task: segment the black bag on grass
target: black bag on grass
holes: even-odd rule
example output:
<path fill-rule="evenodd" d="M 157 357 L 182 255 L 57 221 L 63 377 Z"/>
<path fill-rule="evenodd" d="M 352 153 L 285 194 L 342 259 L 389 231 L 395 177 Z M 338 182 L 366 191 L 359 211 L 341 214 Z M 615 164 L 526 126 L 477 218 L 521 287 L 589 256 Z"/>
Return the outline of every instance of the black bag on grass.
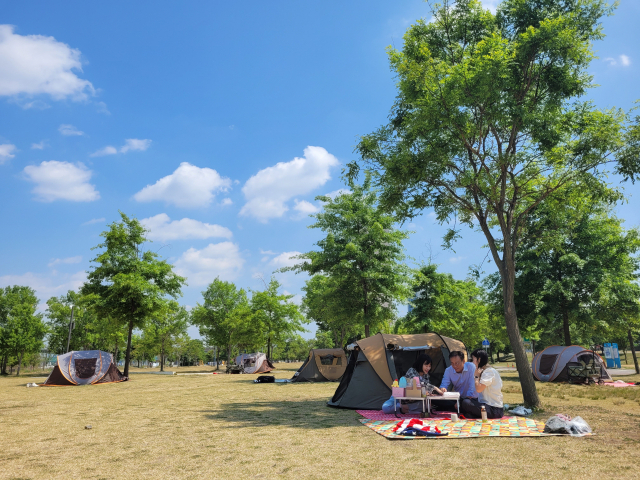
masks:
<path fill-rule="evenodd" d="M 259 377 L 254 380 L 254 383 L 275 383 L 275 376 L 268 376 L 264 375 Z"/>

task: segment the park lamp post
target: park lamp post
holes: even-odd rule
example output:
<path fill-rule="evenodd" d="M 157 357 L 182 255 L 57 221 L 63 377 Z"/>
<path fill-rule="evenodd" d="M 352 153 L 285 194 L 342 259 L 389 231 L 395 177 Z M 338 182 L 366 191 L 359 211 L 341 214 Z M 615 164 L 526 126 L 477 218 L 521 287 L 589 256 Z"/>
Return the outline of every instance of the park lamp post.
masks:
<path fill-rule="evenodd" d="M 74 310 L 75 306 L 73 305 L 72 304 L 71 316 L 70 323 L 69 321 L 68 340 L 67 342 L 66 353 L 70 352 L 69 351 L 70 342 L 72 331 L 75 327 L 74 320 Z"/>

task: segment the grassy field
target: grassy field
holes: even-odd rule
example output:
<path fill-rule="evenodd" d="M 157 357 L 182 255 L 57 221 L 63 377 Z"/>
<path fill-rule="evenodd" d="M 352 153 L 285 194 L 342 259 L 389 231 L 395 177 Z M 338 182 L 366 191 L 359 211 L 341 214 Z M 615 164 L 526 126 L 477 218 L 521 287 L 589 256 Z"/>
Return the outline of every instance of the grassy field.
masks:
<path fill-rule="evenodd" d="M 592 437 L 498 438 L 447 440 L 389 441 L 360 424 L 356 412 L 325 407 L 337 384 L 253 384 L 254 375 L 203 375 L 181 376 L 135 375 L 126 383 L 79 387 L 25 388 L 34 377 L 0 378 L 0 479 L 115 478 L 392 478 L 559 478 L 640 478 L 640 389 L 538 384 L 544 410 L 534 417 L 543 420 L 558 412 L 582 416 L 598 434 Z M 516 374 L 503 372 L 505 401 L 513 404 L 522 400 Z M 277 364 L 276 377 L 288 379 L 300 364 Z M 179 372 L 211 370 L 207 367 L 179 368 Z M 640 381 L 640 376 L 628 376 L 625 381 Z"/>

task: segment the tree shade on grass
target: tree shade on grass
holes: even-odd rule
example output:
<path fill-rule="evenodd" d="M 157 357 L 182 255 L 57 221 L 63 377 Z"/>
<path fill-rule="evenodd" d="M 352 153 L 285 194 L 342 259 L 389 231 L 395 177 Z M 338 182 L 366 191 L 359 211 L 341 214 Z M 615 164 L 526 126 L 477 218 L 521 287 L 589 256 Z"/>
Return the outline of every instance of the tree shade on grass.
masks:
<path fill-rule="evenodd" d="M 633 181 L 640 170 L 640 127 L 637 119 L 617 109 L 601 110 L 577 99 L 593 86 L 587 68 L 594 57 L 593 42 L 603 37 L 600 19 L 614 10 L 602 0 L 505 0 L 499 4 L 495 15 L 483 8 L 480 0 L 445 1 L 434 9 L 432 22 L 418 21 L 407 30 L 402 51 L 389 48 L 390 63 L 398 79 L 398 95 L 387 125 L 362 138 L 356 149 L 362 158 L 348 165 L 347 178 L 354 181 L 362 167 L 375 172 L 374 180 L 381 190 L 381 204 L 403 220 L 420 214 L 427 208 L 433 208 L 440 223 L 456 218 L 458 222 L 483 231 L 501 279 L 505 324 L 518 369 L 526 405 L 538 406 L 539 399 L 519 329 L 514 296 L 517 253 L 527 219 L 540 205 L 578 185 L 598 196 L 606 190 L 606 169 L 611 163 L 614 171 Z M 443 238 L 448 247 L 461 233 L 454 225 Z"/>

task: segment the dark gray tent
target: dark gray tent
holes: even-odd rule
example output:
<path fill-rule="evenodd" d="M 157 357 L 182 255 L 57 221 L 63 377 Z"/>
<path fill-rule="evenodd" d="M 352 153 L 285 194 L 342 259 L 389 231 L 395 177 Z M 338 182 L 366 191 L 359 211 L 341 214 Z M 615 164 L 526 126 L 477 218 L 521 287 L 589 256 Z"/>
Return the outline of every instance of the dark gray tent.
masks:
<path fill-rule="evenodd" d="M 466 346 L 460 341 L 433 333 L 410 335 L 389 335 L 380 333 L 374 336 L 359 340 L 352 345 L 347 368 L 337 389 L 328 405 L 334 407 L 356 409 L 381 409 L 383 403 L 390 398 L 392 382 L 406 373 L 420 354 L 427 353 L 432 357 L 431 382 L 439 386 L 446 367 L 450 365 L 448 356 L 449 352 L 455 350 L 463 352 L 466 360 Z"/>
<path fill-rule="evenodd" d="M 341 378 L 345 371 L 347 366 L 347 359 L 344 351 L 340 348 L 333 349 L 311 349 L 309 355 L 303 364 L 294 375 L 291 380 L 293 382 L 314 382 L 337 381 Z"/>

